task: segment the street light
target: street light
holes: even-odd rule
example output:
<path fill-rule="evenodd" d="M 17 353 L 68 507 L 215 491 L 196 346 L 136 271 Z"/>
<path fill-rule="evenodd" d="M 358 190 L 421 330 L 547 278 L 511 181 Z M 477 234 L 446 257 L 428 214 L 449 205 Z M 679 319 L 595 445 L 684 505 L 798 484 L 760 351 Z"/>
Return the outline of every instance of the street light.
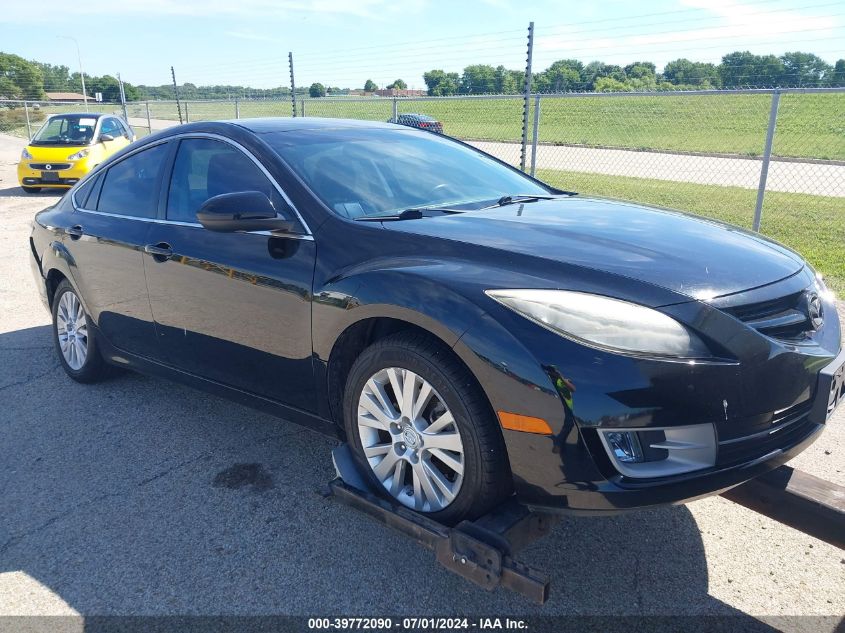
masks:
<path fill-rule="evenodd" d="M 60 35 L 59 38 L 72 40 L 76 46 L 80 71 L 82 86 L 82 90 L 85 107 L 86 112 L 88 112 L 88 101 L 86 89 L 85 85 L 84 72 L 81 59 L 81 55 L 79 46 L 78 42 L 75 37 L 70 36 L 66 36 Z"/>

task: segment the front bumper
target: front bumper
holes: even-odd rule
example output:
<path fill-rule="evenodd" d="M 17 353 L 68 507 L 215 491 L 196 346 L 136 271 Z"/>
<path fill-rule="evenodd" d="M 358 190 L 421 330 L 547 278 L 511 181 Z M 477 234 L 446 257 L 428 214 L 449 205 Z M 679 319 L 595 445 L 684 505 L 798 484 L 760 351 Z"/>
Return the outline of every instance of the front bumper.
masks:
<path fill-rule="evenodd" d="M 53 169 L 49 170 L 35 169 L 31 165 L 35 160 L 25 160 L 18 164 L 17 173 L 18 181 L 21 186 L 31 187 L 68 189 L 74 185 L 88 173 L 91 168 L 86 160 L 73 161 L 65 161 L 59 164 L 66 164 L 71 165 L 66 169 Z M 45 174 L 55 175 L 45 177 Z"/>
<path fill-rule="evenodd" d="M 805 449 L 820 435 L 825 423 L 812 413 L 819 398 L 826 407 L 832 388 L 826 374 L 834 375 L 840 353 L 840 329 L 835 317 L 819 331 L 810 345 L 790 345 L 760 334 L 734 318 L 706 304 L 695 302 L 665 309 L 684 323 L 703 323 L 724 345 L 725 359 L 708 362 L 680 362 L 619 355 L 583 346 L 539 327 L 504 308 L 464 334 L 456 349 L 478 378 L 495 412 L 510 412 L 544 419 L 553 432 L 547 435 L 502 429 L 518 501 L 534 508 L 566 512 L 605 512 L 684 502 L 720 492 L 780 466 Z M 699 424 L 713 424 L 718 445 L 714 466 L 683 474 L 648 479 L 623 476 L 614 466 L 599 435 L 601 430 L 666 428 Z"/>

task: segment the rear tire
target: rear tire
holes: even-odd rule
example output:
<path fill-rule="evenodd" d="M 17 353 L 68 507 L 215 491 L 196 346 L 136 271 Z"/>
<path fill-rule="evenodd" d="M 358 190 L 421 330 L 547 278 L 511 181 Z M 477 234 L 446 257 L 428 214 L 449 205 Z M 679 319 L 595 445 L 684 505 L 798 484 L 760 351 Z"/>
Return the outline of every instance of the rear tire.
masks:
<path fill-rule="evenodd" d="M 377 342 L 363 351 L 350 370 L 344 394 L 344 424 L 347 438 L 358 466 L 380 494 L 446 524 L 475 518 L 489 511 L 511 493 L 512 480 L 502 434 L 483 393 L 473 377 L 447 347 L 437 340 L 422 333 L 400 332 Z M 404 406 L 405 393 L 413 395 Z"/>
<path fill-rule="evenodd" d="M 85 313 L 80 300 L 75 290 L 67 280 L 62 280 L 57 287 L 52 301 L 53 335 L 56 350 L 61 364 L 65 372 L 74 380 L 81 383 L 90 383 L 99 381 L 110 376 L 110 369 L 100 354 L 95 334 L 90 317 Z"/>
<path fill-rule="evenodd" d="M 41 187 L 21 186 L 21 188 L 25 193 L 29 194 L 33 194 L 37 193 L 41 191 Z"/>

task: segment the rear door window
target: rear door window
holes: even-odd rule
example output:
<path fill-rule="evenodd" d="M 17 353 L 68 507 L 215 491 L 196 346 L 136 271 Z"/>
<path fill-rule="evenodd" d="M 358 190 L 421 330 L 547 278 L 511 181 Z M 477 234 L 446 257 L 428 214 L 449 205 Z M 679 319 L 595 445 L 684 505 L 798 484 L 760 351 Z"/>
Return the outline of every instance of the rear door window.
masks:
<path fill-rule="evenodd" d="M 163 143 L 132 155 L 109 168 L 105 176 L 97 207 L 97 211 L 142 218 L 155 218 L 157 214 L 158 200 L 158 189 L 161 171 L 167 155 L 167 143 Z"/>

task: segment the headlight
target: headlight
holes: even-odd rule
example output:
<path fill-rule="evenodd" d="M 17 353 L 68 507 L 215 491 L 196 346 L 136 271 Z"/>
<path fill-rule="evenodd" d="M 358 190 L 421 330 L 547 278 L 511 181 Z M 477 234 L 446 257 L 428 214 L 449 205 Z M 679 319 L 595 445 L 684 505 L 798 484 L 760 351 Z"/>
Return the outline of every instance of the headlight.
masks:
<path fill-rule="evenodd" d="M 660 312 L 634 303 L 592 294 L 571 291 L 532 289 L 488 290 L 486 294 L 508 308 L 563 336 L 592 346 L 611 350 L 681 358 L 698 358 L 711 356 L 701 340 L 674 319 Z"/>
<path fill-rule="evenodd" d="M 84 149 L 68 156 L 68 160 L 76 160 L 81 159 L 85 157 L 89 154 L 90 149 Z"/>
<path fill-rule="evenodd" d="M 27 148 L 24 148 L 21 155 L 21 159 L 24 160 L 28 160 L 33 158 L 33 155 L 29 152 Z"/>

